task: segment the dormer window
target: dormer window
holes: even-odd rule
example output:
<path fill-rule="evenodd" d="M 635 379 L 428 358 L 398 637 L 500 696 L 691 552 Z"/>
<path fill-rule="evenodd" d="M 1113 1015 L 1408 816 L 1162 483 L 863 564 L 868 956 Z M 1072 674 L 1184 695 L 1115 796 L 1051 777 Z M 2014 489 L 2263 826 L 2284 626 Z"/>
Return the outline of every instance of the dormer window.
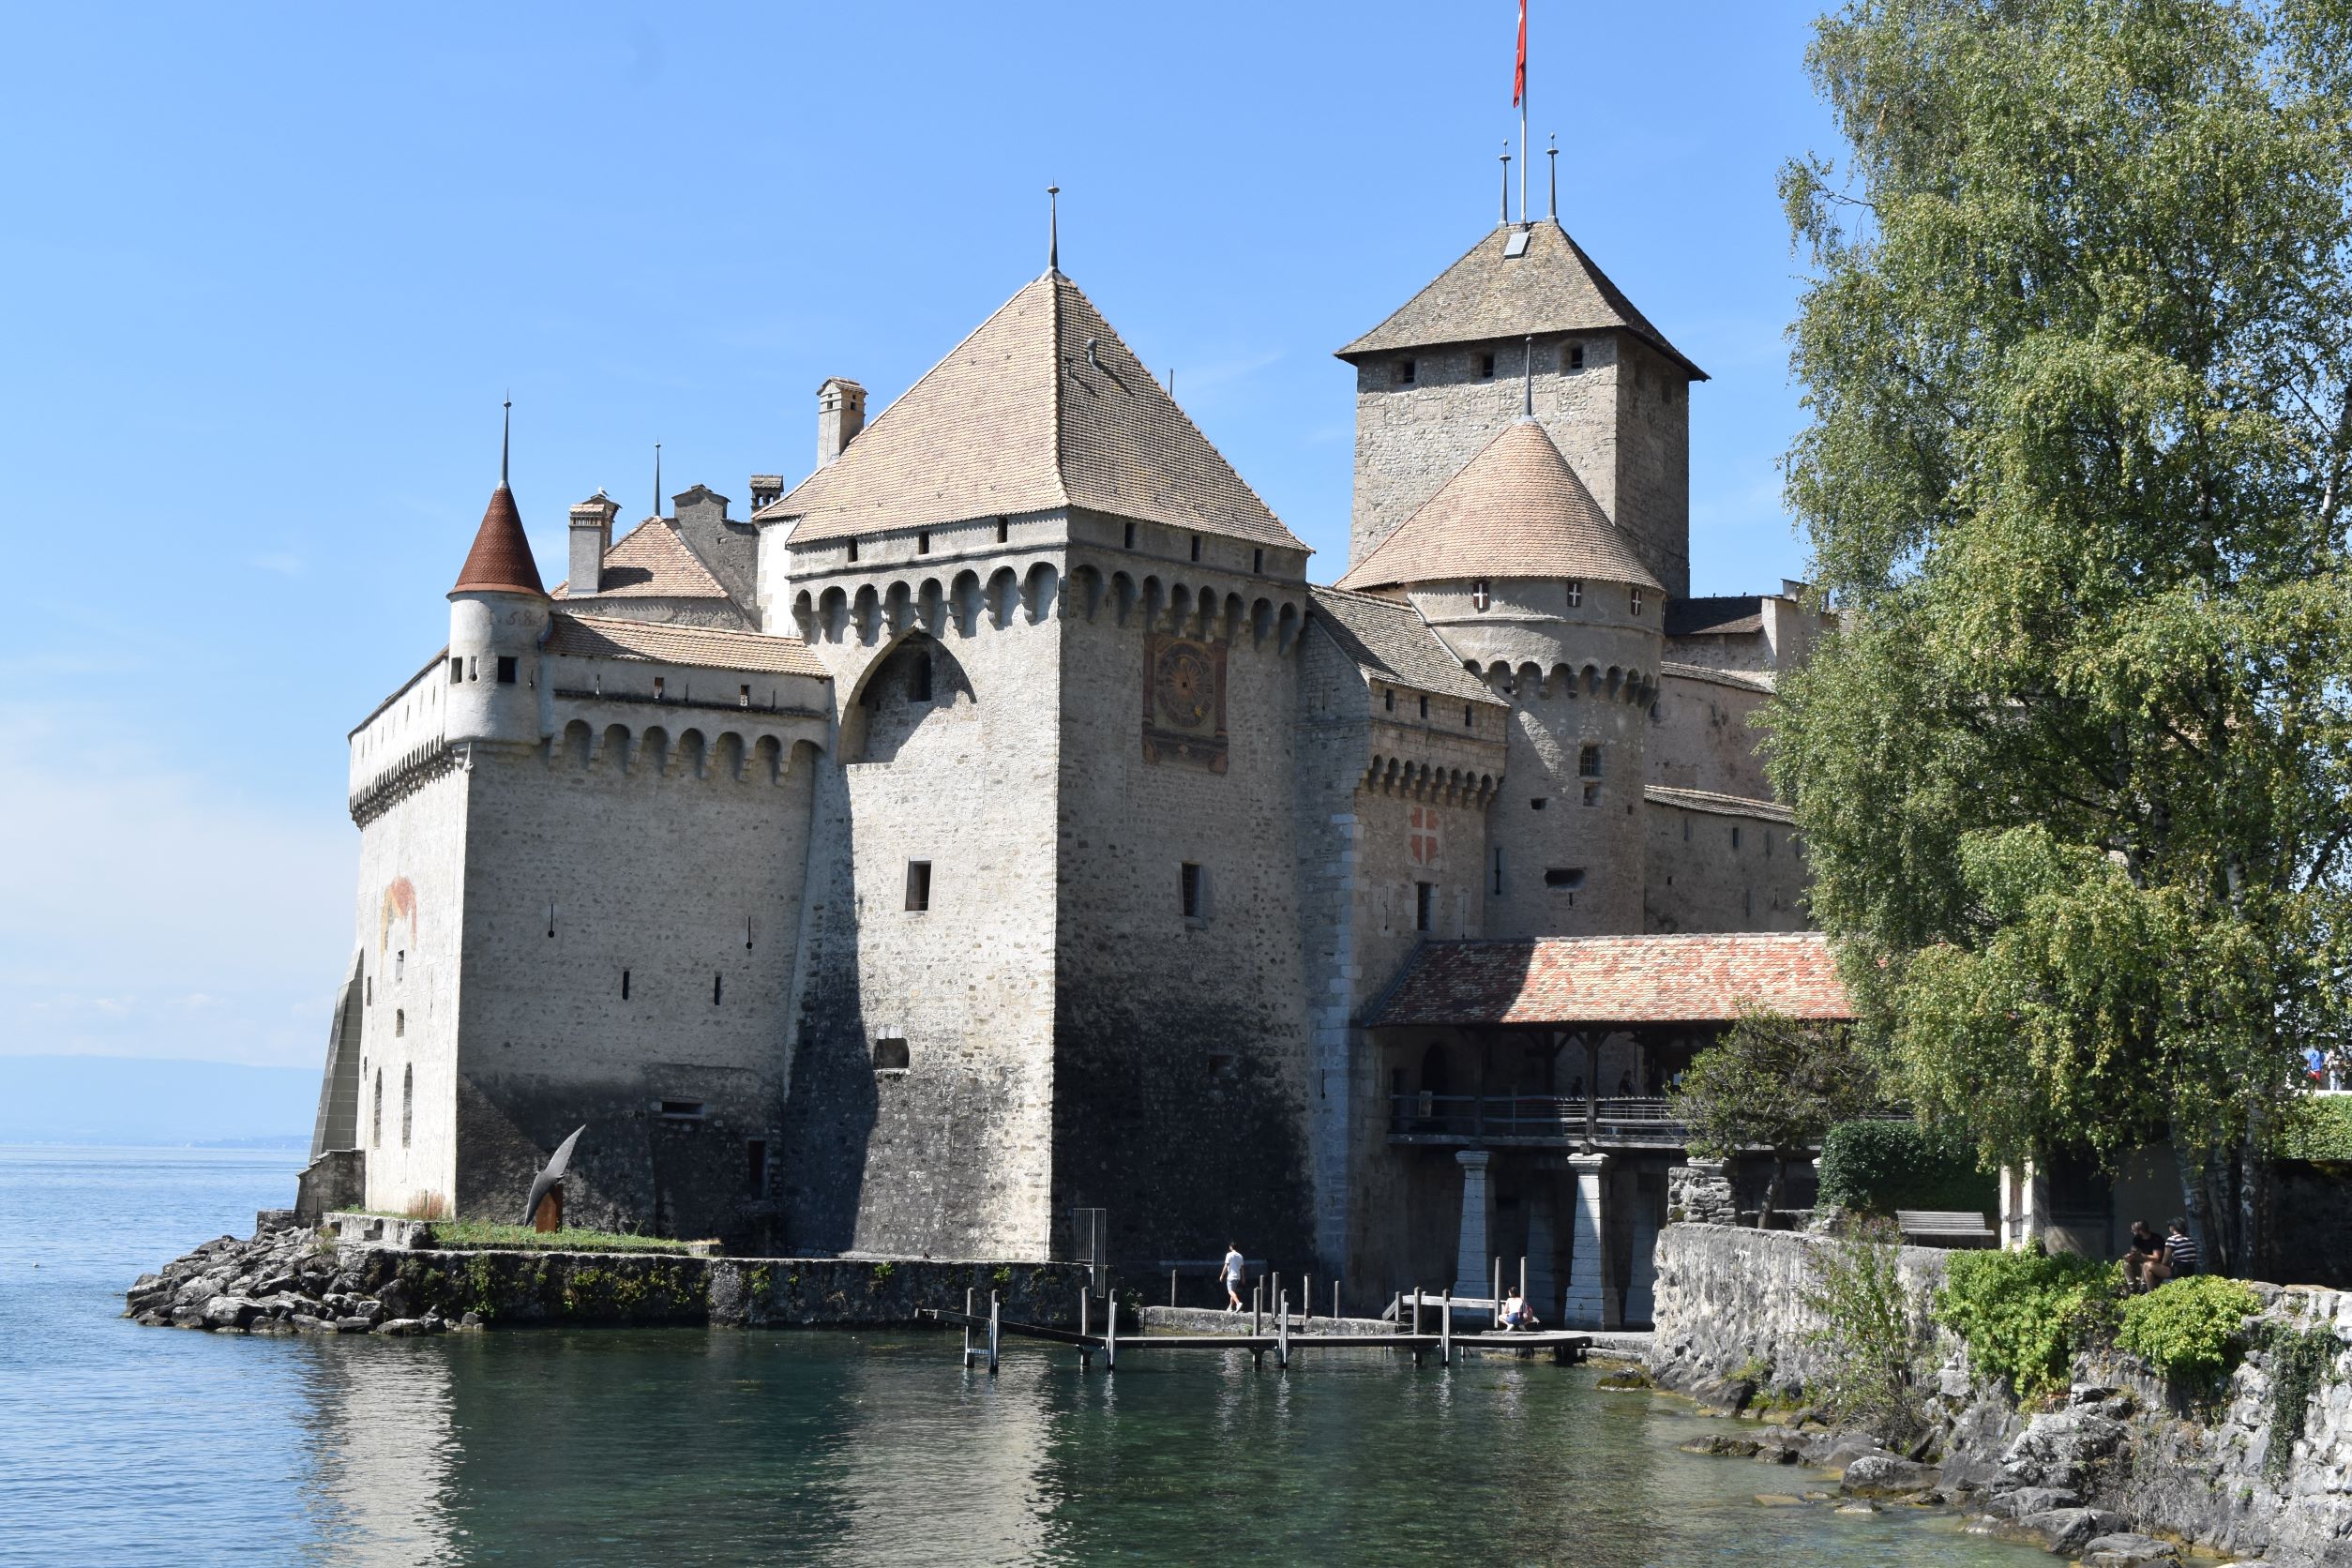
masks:
<path fill-rule="evenodd" d="M 1567 607 L 1571 609 L 1580 608 L 1584 593 L 1584 585 L 1582 580 L 1568 580 L 1565 584 L 1565 595 Z"/>
<path fill-rule="evenodd" d="M 1416 384 L 1417 379 L 1417 362 L 1410 358 L 1404 358 L 1396 362 L 1395 370 L 1395 382 L 1397 385 L 1404 386 Z"/>
<path fill-rule="evenodd" d="M 1481 380 L 1492 381 L 1497 373 L 1497 359 L 1495 354 L 1488 352 L 1481 354 L 1479 360 L 1479 375 Z"/>
<path fill-rule="evenodd" d="M 1636 586 L 1630 589 L 1630 611 L 1633 616 L 1638 617 L 1643 614 L 1644 605 L 1642 590 Z"/>
<path fill-rule="evenodd" d="M 1567 351 L 1567 369 L 1571 373 L 1581 372 L 1585 367 L 1585 350 L 1583 344 L 1571 344 Z"/>
<path fill-rule="evenodd" d="M 1473 580 L 1471 592 L 1471 601 L 1474 609 L 1483 613 L 1489 609 L 1492 597 L 1489 580 L 1484 578 Z"/>

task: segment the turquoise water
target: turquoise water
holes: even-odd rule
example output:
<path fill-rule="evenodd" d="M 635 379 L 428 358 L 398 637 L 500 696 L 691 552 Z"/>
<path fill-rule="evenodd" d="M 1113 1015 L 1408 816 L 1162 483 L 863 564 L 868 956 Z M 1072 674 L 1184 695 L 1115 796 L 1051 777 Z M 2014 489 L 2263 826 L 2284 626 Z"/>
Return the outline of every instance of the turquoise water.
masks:
<path fill-rule="evenodd" d="M 1757 1491 L 1803 1491 L 1807 1472 L 1677 1453 L 1685 1437 L 1723 1429 L 1670 1399 L 1596 1392 L 1593 1372 L 1516 1361 L 1416 1369 L 1373 1351 L 1304 1359 L 1287 1376 L 1236 1357 L 1184 1355 L 1081 1377 L 1067 1351 L 1011 1349 L 997 1379 L 958 1369 L 951 1338 L 911 1334 L 515 1331 L 423 1340 L 245 1337 L 139 1328 L 116 1318 L 129 1279 L 292 1194 L 291 1156 L 0 1148 L 0 1562 L 897 1563 L 1119 1562 L 1575 1563 L 1598 1568 L 1704 1564 L 2020 1566 L 2049 1558 L 1958 1534 L 1950 1516 L 1896 1511 L 1866 1518 L 1756 1503 Z"/>

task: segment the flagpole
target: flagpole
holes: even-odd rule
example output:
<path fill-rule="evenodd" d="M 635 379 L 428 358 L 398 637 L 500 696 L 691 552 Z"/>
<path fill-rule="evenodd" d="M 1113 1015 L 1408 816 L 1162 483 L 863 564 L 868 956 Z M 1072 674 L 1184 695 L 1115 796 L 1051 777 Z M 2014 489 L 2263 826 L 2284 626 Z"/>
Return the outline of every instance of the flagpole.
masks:
<path fill-rule="evenodd" d="M 1521 70 L 1520 98 L 1521 119 L 1520 135 L 1521 191 L 1520 213 L 1523 225 L 1527 222 L 1528 204 L 1527 196 L 1528 158 L 1528 92 L 1525 81 L 1525 68 L 1522 62 Z M 1521 43 L 1522 60 L 1524 62 L 1527 0 L 1522 0 Z"/>

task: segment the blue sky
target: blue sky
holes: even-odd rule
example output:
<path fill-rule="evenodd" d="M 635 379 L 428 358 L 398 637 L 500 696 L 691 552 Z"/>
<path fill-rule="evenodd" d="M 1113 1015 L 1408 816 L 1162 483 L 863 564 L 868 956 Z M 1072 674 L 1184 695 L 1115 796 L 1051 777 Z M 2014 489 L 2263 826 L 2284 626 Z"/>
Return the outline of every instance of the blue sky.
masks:
<path fill-rule="evenodd" d="M 16 609 L 0 626 L 0 1048 L 314 1063 L 354 927 L 343 733 L 445 637 L 445 594 L 496 475 L 499 399 L 515 398 L 515 487 L 544 571 L 560 578 L 565 507 L 602 486 L 643 515 L 657 439 L 669 491 L 704 481 L 744 506 L 749 472 L 804 473 L 812 461 L 815 386 L 845 373 L 886 402 L 1044 264 L 1046 184 L 1063 186 L 1063 264 L 1280 516 L 1317 550 L 1320 580 L 1345 565 L 1352 377 L 1330 351 L 1383 318 L 1496 220 L 1515 1 L 1191 4 L 20 8 L 0 124 L 9 223 L 0 255 L 0 448 Z M 1801 68 L 1812 8 L 1759 3 L 1631 8 L 1532 0 L 1533 140 L 1559 133 L 1561 212 L 1572 234 L 1712 380 L 1692 399 L 1695 592 L 1753 591 L 1802 569 L 1774 466 L 1802 419 L 1781 338 L 1799 283 L 1772 185 L 1781 159 L 1833 142 Z"/>

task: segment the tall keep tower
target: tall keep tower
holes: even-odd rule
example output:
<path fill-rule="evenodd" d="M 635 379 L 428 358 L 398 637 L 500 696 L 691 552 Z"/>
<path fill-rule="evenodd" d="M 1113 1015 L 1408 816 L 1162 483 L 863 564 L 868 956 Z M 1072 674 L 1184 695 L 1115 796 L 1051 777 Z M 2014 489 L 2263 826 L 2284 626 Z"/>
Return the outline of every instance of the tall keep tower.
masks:
<path fill-rule="evenodd" d="M 1688 386 L 1706 375 L 1653 327 L 1554 219 L 1496 228 L 1386 321 L 1337 352 L 1358 371 L 1358 415 L 1350 565 L 1359 564 L 1519 415 L 1530 354 L 1535 415 L 1608 519 L 1622 531 L 1650 572 L 1675 598 L 1688 596 Z"/>

